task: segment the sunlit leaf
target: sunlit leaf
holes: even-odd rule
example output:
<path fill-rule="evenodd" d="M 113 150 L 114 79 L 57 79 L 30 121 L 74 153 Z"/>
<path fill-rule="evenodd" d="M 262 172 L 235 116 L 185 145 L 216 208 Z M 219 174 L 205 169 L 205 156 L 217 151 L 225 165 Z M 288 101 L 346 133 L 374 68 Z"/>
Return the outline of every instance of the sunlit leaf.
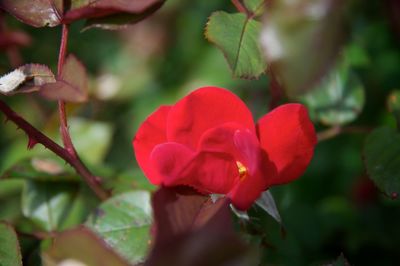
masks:
<path fill-rule="evenodd" d="M 102 203 L 98 208 L 93 215 L 91 215 L 86 223 L 88 227 L 99 235 L 110 246 L 120 254 L 131 262 L 136 263 L 143 262 L 148 250 L 150 242 L 150 228 L 152 221 L 152 210 L 150 200 L 150 193 L 145 191 L 130 191 L 116 196 Z"/>
<path fill-rule="evenodd" d="M 51 70 L 47 66 L 38 64 L 28 64 L 22 66 L 7 74 L 0 77 L 0 93 L 8 95 L 25 92 L 30 92 L 39 90 L 43 84 L 55 82 L 55 77 Z"/>
<path fill-rule="evenodd" d="M 36 1 L 28 0 L 2 0 L 0 3 L 0 8 L 2 8 L 9 13 L 13 15 L 18 19 L 25 23 L 35 27 L 39 27 L 50 26 L 50 27 L 57 26 L 61 21 L 61 14 L 57 8 L 57 4 L 59 8 L 60 1 L 46 0 L 34 0 Z"/>
<path fill-rule="evenodd" d="M 346 67 L 339 67 L 341 66 L 335 68 L 311 91 L 300 98 L 308 107 L 311 117 L 315 120 L 327 125 L 342 125 L 350 122 L 357 118 L 363 108 L 365 100 L 365 96 L 364 87 L 353 73 Z"/>
<path fill-rule="evenodd" d="M 69 121 L 70 133 L 74 144 L 78 152 L 85 161 L 93 164 L 100 163 L 104 158 L 108 150 L 110 144 L 111 144 L 113 129 L 111 125 L 107 123 L 87 120 L 82 118 L 70 118 Z"/>
<path fill-rule="evenodd" d="M 375 130 L 367 136 L 363 152 L 365 164 L 369 177 L 373 180 L 377 187 L 387 195 L 396 199 L 400 192 L 400 134 L 395 129 L 387 127 L 382 127 Z"/>
<path fill-rule="evenodd" d="M 22 258 L 18 239 L 16 234 L 13 228 L 9 225 L 4 223 L 0 223 L 0 265 L 5 266 L 22 266 Z"/>
<path fill-rule="evenodd" d="M 241 13 L 231 14 L 224 12 L 214 12 L 209 19 L 205 31 L 206 38 L 220 49 L 222 50 L 230 66 L 235 77 L 244 78 L 256 78 L 265 71 L 267 66 L 259 45 L 259 36 L 261 28 L 261 23 L 253 19 L 249 19 L 246 15 Z"/>
<path fill-rule="evenodd" d="M 287 1 L 281 0 L 271 2 L 266 11 L 266 16 L 261 36 L 261 40 L 268 62 L 274 73 L 279 79 L 289 96 L 297 96 L 312 88 L 313 86 L 328 69 L 334 61 L 338 53 L 342 38 L 343 23 L 344 17 L 345 1 L 317 0 L 319 1 L 305 0 Z"/>
<path fill-rule="evenodd" d="M 22 195 L 22 210 L 25 217 L 30 219 L 39 230 L 51 231 L 67 229 L 77 225 L 84 221 L 97 202 L 97 200 L 87 187 L 82 184 L 74 182 L 48 182 L 27 180 Z"/>
<path fill-rule="evenodd" d="M 124 266 L 129 266 L 129 264 L 114 251 L 107 246 L 101 239 L 88 229 L 82 227 L 73 229 L 64 232 L 55 237 L 50 248 L 43 253 L 44 266 L 59 265 L 81 265 L 94 266 L 101 265 Z"/>

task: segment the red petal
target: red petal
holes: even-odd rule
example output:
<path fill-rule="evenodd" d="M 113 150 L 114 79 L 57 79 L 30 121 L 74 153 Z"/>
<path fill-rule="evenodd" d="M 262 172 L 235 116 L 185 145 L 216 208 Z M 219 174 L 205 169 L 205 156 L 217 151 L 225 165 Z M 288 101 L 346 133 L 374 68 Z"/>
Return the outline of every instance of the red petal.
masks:
<path fill-rule="evenodd" d="M 232 201 L 233 205 L 240 210 L 246 210 L 260 197 L 261 193 L 267 189 L 271 179 L 272 181 L 276 176 L 276 169 L 273 163 L 268 158 L 264 151 L 262 150 L 258 141 L 254 134 L 247 130 L 237 130 L 234 136 L 234 140 L 236 147 L 242 151 L 242 159 L 241 163 L 246 166 L 248 172 L 247 175 L 242 178 L 229 193 L 228 196 Z"/>
<path fill-rule="evenodd" d="M 238 97 L 228 90 L 215 87 L 204 87 L 194 91 L 179 101 L 171 110 L 168 119 L 167 137 L 169 141 L 177 142 L 186 145 L 191 148 L 195 149 L 201 137 L 206 130 L 213 128 L 222 124 L 230 122 L 237 123 L 250 130 L 254 130 L 254 124 L 251 113 L 244 103 Z"/>
<path fill-rule="evenodd" d="M 142 124 L 133 140 L 133 145 L 135 153 L 136 159 L 139 165 L 151 183 L 157 185 L 162 183 L 162 177 L 149 165 L 150 155 L 154 147 L 159 144 L 167 141 L 166 136 L 166 123 L 168 114 L 171 108 L 170 106 L 162 106 L 149 116 Z"/>
<path fill-rule="evenodd" d="M 151 155 L 151 160 L 155 168 L 163 178 L 163 185 L 168 186 L 187 185 L 205 193 L 209 193 L 226 194 L 231 190 L 238 177 L 238 172 L 235 160 L 228 154 L 216 152 L 194 152 L 182 144 L 170 143 L 161 144 L 156 146 Z"/>
<path fill-rule="evenodd" d="M 308 115 L 306 108 L 300 104 L 286 104 L 275 109 L 261 118 L 257 125 L 258 133 L 262 148 L 266 151 L 270 160 L 275 164 L 278 174 L 275 178 L 271 180 L 271 185 L 285 183 L 289 182 L 299 177 L 305 170 L 312 158 L 314 150 L 317 140 L 314 127 Z"/>

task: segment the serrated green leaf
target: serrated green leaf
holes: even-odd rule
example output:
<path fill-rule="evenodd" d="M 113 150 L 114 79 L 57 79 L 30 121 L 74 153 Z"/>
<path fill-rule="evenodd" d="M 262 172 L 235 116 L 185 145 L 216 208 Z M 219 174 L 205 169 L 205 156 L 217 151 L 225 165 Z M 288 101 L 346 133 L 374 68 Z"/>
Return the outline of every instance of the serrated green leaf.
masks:
<path fill-rule="evenodd" d="M 365 95 L 364 88 L 360 82 L 352 72 L 346 67 L 337 67 L 330 72 L 315 89 L 309 92 L 299 99 L 306 104 L 313 119 L 327 125 L 342 125 L 350 122 L 357 118 L 357 117 L 362 110 L 365 100 Z"/>
<path fill-rule="evenodd" d="M 94 214 L 90 216 L 86 224 L 89 228 L 98 234 L 102 238 L 115 250 L 124 257 L 133 263 L 143 262 L 149 248 L 150 236 L 150 228 L 152 221 L 152 210 L 150 200 L 150 193 L 145 191 L 133 191 L 118 195 L 102 203 L 98 208 Z"/>
<path fill-rule="evenodd" d="M 11 226 L 4 223 L 0 223 L 0 266 L 17 266 L 22 265 L 22 260 L 21 253 L 17 236 L 14 230 Z"/>
<path fill-rule="evenodd" d="M 261 23 L 255 20 L 247 18 L 247 15 L 241 13 L 231 14 L 220 11 L 212 14 L 207 24 L 205 32 L 206 37 L 210 42 L 215 44 L 218 48 L 222 50 L 235 77 L 242 78 L 256 78 L 265 71 L 267 66 L 259 45 L 259 36 L 261 28 Z"/>
<path fill-rule="evenodd" d="M 367 136 L 363 153 L 368 176 L 373 180 L 377 187 L 387 195 L 395 198 L 400 192 L 400 135 L 395 129 L 387 127 L 383 127 L 376 129 Z"/>
<path fill-rule="evenodd" d="M 77 225 L 84 221 L 87 216 L 97 203 L 97 199 L 86 186 L 78 183 L 64 182 L 44 182 L 27 180 L 22 195 L 22 211 L 24 216 L 32 221 L 35 226 L 41 230 L 50 231 L 67 229 Z"/>

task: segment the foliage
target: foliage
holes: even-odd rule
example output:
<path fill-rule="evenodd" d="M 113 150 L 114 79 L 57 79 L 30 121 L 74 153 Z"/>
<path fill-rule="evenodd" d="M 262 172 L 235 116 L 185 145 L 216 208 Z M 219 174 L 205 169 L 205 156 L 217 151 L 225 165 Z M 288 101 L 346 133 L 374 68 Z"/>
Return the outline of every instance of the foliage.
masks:
<path fill-rule="evenodd" d="M 261 0 L 206 1 L 160 0 L 138 1 L 120 0 L 0 0 L 0 121 L 0 176 L 0 265 L 64 265 L 69 263 L 95 265 L 393 265 L 399 262 L 399 174 L 400 84 L 398 76 L 400 61 L 400 3 L 395 0 L 382 1 L 280 0 L 271 1 Z M 237 184 L 258 158 L 255 147 L 261 146 L 265 150 L 263 162 L 272 162 L 279 175 L 270 169 L 259 175 L 270 183 L 265 186 L 251 185 L 258 193 L 234 194 L 233 184 L 218 190 L 210 175 L 227 173 L 214 157 L 205 160 L 191 155 L 198 148 L 197 141 L 209 128 L 191 132 L 196 128 L 229 115 L 236 121 L 243 111 L 226 95 L 215 100 L 209 94 L 200 102 L 188 100 L 195 89 L 207 86 L 228 88 L 242 100 L 250 121 L 275 121 L 271 127 L 249 125 L 253 138 L 236 138 L 236 142 L 247 161 L 235 160 L 228 172 L 238 176 Z M 318 144 L 305 155 L 298 127 L 304 123 L 304 115 L 297 120 L 278 113 L 287 106 L 304 106 L 297 103 L 305 104 L 316 131 Z M 180 102 L 189 102 L 169 124 L 150 123 L 154 110 L 176 107 Z M 189 141 L 184 146 L 191 151 L 182 155 L 168 149 L 160 154 L 161 145 L 181 142 L 173 128 L 177 124 Z M 147 139 L 157 138 L 143 154 L 132 150 L 132 139 L 140 133 Z M 271 186 L 293 178 L 283 179 L 292 161 L 298 162 L 296 181 L 284 186 Z M 207 152 L 215 152 L 215 147 L 229 141 L 219 130 L 211 140 L 220 140 L 209 145 Z M 251 196 L 251 202 L 243 208 L 237 202 Z M 233 150 L 223 151 L 225 158 L 238 156 Z M 154 181 L 154 171 L 164 174 L 162 180 Z M 152 171 L 143 166 L 143 157 L 153 166 Z M 149 131 L 142 133 L 141 125 L 150 124 Z"/>

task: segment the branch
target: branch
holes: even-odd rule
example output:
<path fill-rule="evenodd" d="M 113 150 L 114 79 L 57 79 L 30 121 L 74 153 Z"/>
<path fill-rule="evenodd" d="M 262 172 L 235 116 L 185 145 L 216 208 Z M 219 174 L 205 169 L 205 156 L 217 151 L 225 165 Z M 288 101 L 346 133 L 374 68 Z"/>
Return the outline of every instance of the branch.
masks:
<path fill-rule="evenodd" d="M 239 12 L 242 13 L 247 14 L 245 15 L 250 16 L 249 12 L 248 11 L 239 0 L 231 0 L 232 3 Z"/>
<path fill-rule="evenodd" d="M 35 144 L 39 143 L 41 144 L 66 161 L 76 170 L 78 174 L 82 176 L 89 186 L 100 199 L 104 200 L 109 197 L 109 192 L 103 189 L 100 182 L 99 178 L 91 174 L 91 173 L 82 162 L 80 159 L 74 156 L 67 150 L 59 145 L 41 132 L 16 113 L 4 102 L 0 99 L 0 111 L 5 114 L 6 118 L 14 123 L 28 135 L 29 139 L 28 148 L 32 148 Z"/>
<path fill-rule="evenodd" d="M 78 159 L 79 159 L 78 155 L 70 137 L 69 133 L 66 113 L 65 102 L 60 100 L 58 102 L 58 106 L 60 125 L 60 132 L 64 146 L 71 155 Z M 69 31 L 67 24 L 62 24 L 62 31 L 60 47 L 59 51 L 58 62 L 57 75 L 60 76 L 62 72 L 65 59 L 67 51 L 67 47 Z"/>

